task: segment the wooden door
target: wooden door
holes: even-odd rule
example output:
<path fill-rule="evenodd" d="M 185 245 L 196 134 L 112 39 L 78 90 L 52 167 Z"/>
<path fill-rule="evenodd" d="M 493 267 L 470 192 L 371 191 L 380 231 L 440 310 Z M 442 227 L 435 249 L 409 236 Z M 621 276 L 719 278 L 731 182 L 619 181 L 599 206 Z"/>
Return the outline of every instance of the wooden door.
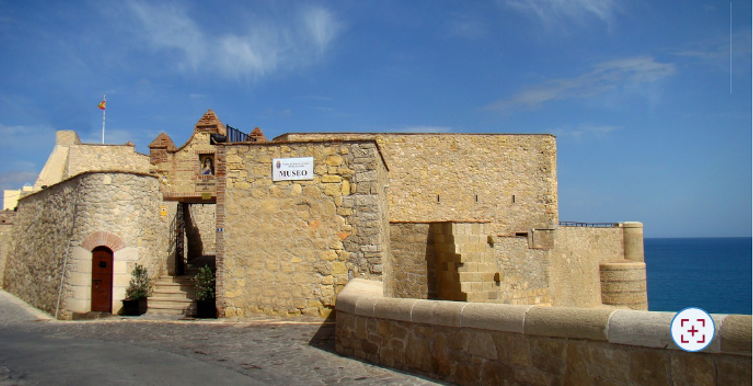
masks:
<path fill-rule="evenodd" d="M 112 312 L 112 294 L 113 272 L 113 253 L 108 247 L 97 247 L 92 252 L 92 282 L 91 311 L 108 312 Z"/>

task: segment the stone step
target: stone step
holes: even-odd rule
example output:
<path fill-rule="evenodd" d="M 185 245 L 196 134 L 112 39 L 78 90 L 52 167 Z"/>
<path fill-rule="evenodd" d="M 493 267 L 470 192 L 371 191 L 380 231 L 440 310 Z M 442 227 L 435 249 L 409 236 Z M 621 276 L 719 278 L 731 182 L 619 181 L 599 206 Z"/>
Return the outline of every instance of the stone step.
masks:
<path fill-rule="evenodd" d="M 171 284 L 155 285 L 153 288 L 153 293 L 156 292 L 176 293 L 178 292 L 187 293 L 191 293 L 195 292 L 195 287 L 192 285 L 187 285 L 175 283 L 176 284 Z"/>
<path fill-rule="evenodd" d="M 175 308 L 166 308 L 152 307 L 150 303 L 147 314 L 158 315 L 172 315 L 174 316 L 187 315 L 187 309 L 183 308 L 179 309 Z"/>
<path fill-rule="evenodd" d="M 180 286 L 193 288 L 196 284 L 191 280 L 181 280 L 159 279 L 153 283 L 155 287 L 163 287 L 167 288 L 182 287 Z"/>
<path fill-rule="evenodd" d="M 175 283 L 171 284 L 155 285 L 153 288 L 153 292 L 161 292 L 174 293 L 178 292 L 187 293 L 193 293 L 195 290 L 195 286 Z"/>
<path fill-rule="evenodd" d="M 162 276 L 156 280 L 148 305 L 148 313 L 159 315 L 192 315 L 195 309 L 193 297 L 195 292 L 195 287 L 192 274 L 182 276 Z"/>
<path fill-rule="evenodd" d="M 155 281 L 155 284 L 171 284 L 176 283 L 193 285 L 194 281 L 192 276 L 162 276 Z"/>
<path fill-rule="evenodd" d="M 151 309 L 154 305 L 155 308 L 185 308 L 193 303 L 193 299 L 185 298 L 176 298 L 154 297 L 154 296 L 149 298 L 148 305 Z"/>
<path fill-rule="evenodd" d="M 171 299 L 150 298 L 148 305 L 148 313 L 156 315 L 183 315 L 187 316 L 195 314 L 195 304 L 192 300 L 188 299 L 180 301 L 174 301 Z"/>
<path fill-rule="evenodd" d="M 195 291 L 193 290 L 182 291 L 178 290 L 160 289 L 154 289 L 152 293 L 152 297 L 157 298 L 182 299 L 193 299 Z"/>

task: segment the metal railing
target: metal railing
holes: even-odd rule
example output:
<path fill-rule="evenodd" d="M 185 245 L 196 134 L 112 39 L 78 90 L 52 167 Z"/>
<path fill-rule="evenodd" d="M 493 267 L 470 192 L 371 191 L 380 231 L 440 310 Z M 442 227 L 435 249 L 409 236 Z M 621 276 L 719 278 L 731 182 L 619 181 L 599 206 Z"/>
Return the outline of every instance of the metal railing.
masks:
<path fill-rule="evenodd" d="M 618 227 L 620 223 L 591 223 L 571 221 L 562 221 L 558 224 L 561 226 L 580 227 L 590 227 L 601 228 Z"/>
<path fill-rule="evenodd" d="M 245 133 L 236 128 L 233 127 L 229 125 L 226 125 L 227 133 L 227 141 L 228 143 L 239 142 L 243 142 L 247 140 L 248 134 Z"/>

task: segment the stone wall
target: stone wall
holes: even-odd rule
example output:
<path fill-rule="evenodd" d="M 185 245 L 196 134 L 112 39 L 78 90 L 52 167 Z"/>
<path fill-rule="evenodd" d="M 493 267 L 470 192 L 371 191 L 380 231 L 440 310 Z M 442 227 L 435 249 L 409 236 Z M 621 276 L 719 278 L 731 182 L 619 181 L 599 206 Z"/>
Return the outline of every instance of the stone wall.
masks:
<path fill-rule="evenodd" d="M 34 186 L 35 191 L 41 190 L 43 186 L 50 186 L 81 173 L 95 171 L 115 171 L 139 173 L 148 173 L 150 168 L 148 156 L 135 152 L 135 145 L 130 143 L 123 145 L 82 144 L 75 131 L 64 130 L 56 132 L 56 144 Z"/>
<path fill-rule="evenodd" d="M 221 315 L 228 317 L 254 312 L 287 314 L 328 315 L 333 308 L 336 295 L 352 276 L 379 280 L 389 276 L 390 268 L 385 257 L 389 249 L 389 231 L 386 192 L 387 172 L 376 144 L 371 141 L 353 142 L 320 142 L 272 144 L 230 144 L 218 147 L 218 156 L 222 161 L 218 170 L 217 227 L 223 230 L 217 234 L 218 304 Z M 273 158 L 314 157 L 314 179 L 299 181 L 272 181 Z"/>
<path fill-rule="evenodd" d="M 674 314 L 642 311 L 480 304 L 382 297 L 381 283 L 354 279 L 341 294 L 337 302 L 336 351 L 340 354 L 461 385 L 747 385 L 751 385 L 751 315 L 715 315 L 716 336 L 710 345 L 700 353 L 683 352 L 673 343 L 669 329 Z"/>
<path fill-rule="evenodd" d="M 56 131 L 56 143 L 52 151 L 38 177 L 34 185 L 33 191 L 41 190 L 43 186 L 49 186 L 60 182 L 67 178 L 69 148 L 72 146 L 81 144 L 78 136 L 75 131 L 66 130 Z"/>
<path fill-rule="evenodd" d="M 187 256 L 189 263 L 202 256 L 212 256 L 216 255 L 216 232 L 215 221 L 216 205 L 212 204 L 190 204 L 186 206 L 187 210 L 186 221 L 186 236 Z"/>
<path fill-rule="evenodd" d="M 464 134 L 363 134 L 341 133 L 308 133 L 304 134 L 288 134 L 278 137 L 275 141 L 322 139 L 376 139 L 390 170 L 390 188 L 391 222 L 434 222 L 484 220 L 492 222 L 495 232 L 506 235 L 535 228 L 554 228 L 558 223 L 556 160 L 556 139 L 552 135 Z"/>
<path fill-rule="evenodd" d="M 549 250 L 530 247 L 528 237 L 497 237 L 492 235 L 490 223 L 458 223 L 440 222 L 436 223 L 391 223 L 391 264 L 395 273 L 393 289 L 394 297 L 405 298 L 436 299 L 490 303 L 551 305 L 549 285 Z"/>
<path fill-rule="evenodd" d="M 85 313 L 91 310 L 91 250 L 98 246 L 108 246 L 114 253 L 113 312 L 118 312 L 135 263 L 147 266 L 150 276 L 156 277 L 166 272 L 167 259 L 172 247 L 169 237 L 170 218 L 159 214 L 161 199 L 156 178 L 148 175 L 113 172 L 102 173 L 94 172 L 81 174 L 28 196 L 20 201 L 14 229 L 14 235 L 6 265 L 4 287 L 27 302 L 54 315 L 58 310 L 60 319 L 70 318 L 73 313 Z M 62 296 L 60 291 L 62 281 Z"/>
<path fill-rule="evenodd" d="M 403 298 L 437 299 L 437 281 L 433 234 L 430 230 L 431 223 L 390 223 L 390 256 L 392 269 L 394 273 L 393 287 L 392 292 L 394 297 Z"/>
<path fill-rule="evenodd" d="M 551 251 L 550 285 L 553 305 L 557 306 L 580 307 L 601 307 L 601 288 L 599 266 L 600 262 L 620 260 L 624 259 L 623 236 L 623 231 L 621 227 L 603 228 L 575 227 L 563 226 L 556 230 L 554 247 Z"/>
<path fill-rule="evenodd" d="M 85 172 L 98 171 L 124 171 L 138 173 L 148 173 L 150 168 L 149 156 L 135 152 L 135 146 L 130 144 L 126 145 L 109 145 L 83 144 L 70 147 L 70 151 L 68 159 L 69 164 L 65 177 L 66 178 Z"/>
<path fill-rule="evenodd" d="M 185 144 L 177 148 L 167 134 L 161 133 L 149 146 L 152 171 L 160 177 L 161 183 L 160 187 L 166 200 L 173 200 L 185 202 L 209 202 L 216 198 L 217 184 L 216 174 L 218 166 L 216 146 L 212 142 L 211 138 L 212 134 L 227 135 L 226 128 L 212 110 L 208 110 L 196 124 L 191 136 Z M 209 159 L 209 168 L 204 169 L 204 163 Z"/>
<path fill-rule="evenodd" d="M 54 315 L 58 306 L 60 285 L 70 279 L 70 272 L 63 277 L 63 265 L 69 253 L 69 243 L 75 232 L 74 218 L 76 213 L 75 202 L 78 195 L 78 178 L 49 187 L 19 201 L 13 232 L 5 266 L 3 288 L 33 306 Z"/>
<path fill-rule="evenodd" d="M 3 288 L 3 281 L 5 265 L 13 233 L 13 225 L 16 213 L 13 211 L 2 211 L 0 214 L 0 288 Z"/>
<path fill-rule="evenodd" d="M 497 268 L 492 247 L 488 243 L 488 234 L 491 229 L 490 224 L 478 223 L 435 223 L 431 228 L 435 244 L 437 287 L 438 299 L 475 302 L 495 302 L 499 300 L 499 287 L 495 279 Z"/>
<path fill-rule="evenodd" d="M 25 195 L 30 194 L 33 190 L 33 186 L 26 185 L 21 188 L 23 189 L 15 190 L 4 190 L 3 193 L 3 211 L 13 211 L 16 207 L 19 199 Z"/>
<path fill-rule="evenodd" d="M 550 250 L 531 248 L 528 237 L 495 237 L 494 242 L 494 249 L 500 275 L 499 297 L 500 299 L 498 303 L 530 305 L 552 305 L 549 276 L 550 264 Z"/>

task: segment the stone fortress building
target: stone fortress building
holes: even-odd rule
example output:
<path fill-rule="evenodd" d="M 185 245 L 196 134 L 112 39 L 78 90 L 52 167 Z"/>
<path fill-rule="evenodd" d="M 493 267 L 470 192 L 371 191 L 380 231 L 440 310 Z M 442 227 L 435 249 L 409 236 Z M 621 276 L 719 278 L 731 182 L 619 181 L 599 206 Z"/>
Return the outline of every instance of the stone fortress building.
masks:
<path fill-rule="evenodd" d="M 15 228 L 3 251 L 3 287 L 34 305 L 65 319 L 95 311 L 117 313 L 134 264 L 143 263 L 154 278 L 179 276 L 195 265 L 215 264 L 217 269 L 217 303 L 220 316 L 229 317 L 256 312 L 329 316 L 338 294 L 351 278 L 362 278 L 384 282 L 384 296 L 489 303 L 598 307 L 602 304 L 647 309 L 641 223 L 626 223 L 597 227 L 560 225 L 558 215 L 555 137 L 548 135 L 468 134 L 389 134 L 323 133 L 285 134 L 269 142 L 258 128 L 248 135 L 224 126 L 211 109 L 199 120 L 189 140 L 179 148 L 164 132 L 149 145 L 150 155 L 136 153 L 133 145 L 83 145 L 74 131 L 59 131 L 55 146 L 31 193 L 20 200 L 13 221 Z M 310 174 L 303 179 L 272 179 L 276 161 L 308 158 Z M 112 254 L 112 281 L 103 288 L 94 276 L 92 254 L 98 248 Z"/>
<path fill-rule="evenodd" d="M 149 301 L 149 313 L 192 314 L 193 304 L 190 275 L 203 264 L 217 267 L 217 316 L 230 318 L 259 312 L 286 315 L 309 315 L 336 319 L 336 352 L 459 384 L 624 385 L 751 384 L 751 317 L 746 315 L 713 315 L 717 337 L 702 353 L 683 353 L 672 340 L 669 327 L 675 313 L 648 312 L 642 223 L 588 224 L 559 221 L 556 140 L 553 135 L 480 134 L 290 133 L 269 141 L 258 128 L 248 135 L 223 124 L 210 109 L 197 123 L 190 138 L 180 148 L 163 132 L 149 145 L 150 155 L 136 153 L 134 145 L 83 145 L 74 131 L 58 131 L 56 144 L 31 192 L 22 192 L 15 211 L 0 212 L 0 282 L 2 288 L 62 320 L 118 313 L 135 263 L 146 266 L 157 287 Z"/>

